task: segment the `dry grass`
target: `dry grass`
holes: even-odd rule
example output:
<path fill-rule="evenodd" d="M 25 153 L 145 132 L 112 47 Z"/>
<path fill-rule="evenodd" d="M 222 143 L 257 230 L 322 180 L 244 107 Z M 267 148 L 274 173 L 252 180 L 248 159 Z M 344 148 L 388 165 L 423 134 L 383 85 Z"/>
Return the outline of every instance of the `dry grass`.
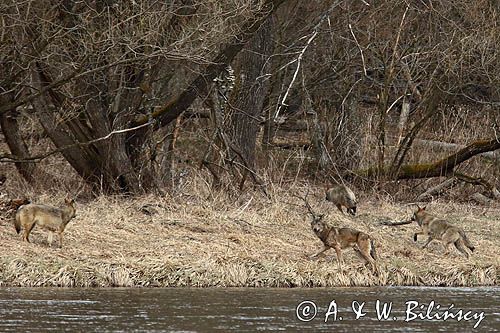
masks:
<path fill-rule="evenodd" d="M 463 227 L 477 250 L 468 261 L 455 252 L 445 257 L 442 245 L 435 241 L 425 250 L 421 250 L 411 239 L 416 226 L 388 227 L 379 225 L 380 221 L 406 219 L 410 214 L 412 208 L 384 200 L 373 202 L 364 199 L 358 209 L 360 214 L 354 218 L 340 215 L 336 208 L 322 200 L 319 188 L 315 191 L 317 198 L 310 196 L 310 201 L 317 210 L 328 214 L 328 223 L 356 228 L 369 233 L 377 239 L 382 275 L 375 277 L 349 249 L 344 251 L 344 273 L 338 271 L 333 250 L 324 258 L 312 261 L 306 257 L 319 249 L 322 243 L 311 232 L 306 211 L 299 200 L 286 194 L 285 190 L 276 190 L 271 201 L 255 193 L 243 195 L 238 200 L 230 200 L 222 194 L 207 201 L 203 188 L 192 188 L 190 193 L 198 194 L 161 198 L 150 196 L 132 199 L 102 197 L 87 203 L 77 203 L 77 216 L 66 228 L 64 249 L 49 247 L 46 231 L 35 228 L 31 236 L 32 244 L 24 243 L 16 233 L 10 220 L 0 221 L 0 285 L 23 286 L 105 287 L 114 286 L 194 286 L 199 287 L 218 286 L 286 287 L 404 285 L 460 286 L 497 285 L 499 264 L 500 208 L 485 208 L 469 205 L 437 202 L 430 205 L 427 209 Z M 157 205 L 152 216 L 144 214 L 140 208 L 146 204 Z M 38 202 L 57 203 L 63 198 L 39 197 Z"/>

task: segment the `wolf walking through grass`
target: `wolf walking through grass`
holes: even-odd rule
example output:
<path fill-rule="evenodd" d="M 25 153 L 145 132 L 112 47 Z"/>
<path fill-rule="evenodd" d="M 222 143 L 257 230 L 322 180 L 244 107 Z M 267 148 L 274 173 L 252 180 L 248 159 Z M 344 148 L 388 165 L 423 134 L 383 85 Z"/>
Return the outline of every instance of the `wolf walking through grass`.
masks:
<path fill-rule="evenodd" d="M 76 216 L 75 202 L 72 200 L 66 199 L 63 207 L 59 208 L 46 205 L 36 204 L 28 204 L 19 207 L 15 216 L 14 225 L 17 233 L 19 234 L 22 228 L 24 228 L 23 239 L 24 241 L 29 242 L 29 236 L 35 225 L 37 225 L 52 232 L 57 232 L 59 237 L 59 247 L 62 248 L 62 234 L 69 221 Z"/>
<path fill-rule="evenodd" d="M 353 191 L 345 185 L 339 184 L 333 186 L 326 190 L 325 199 L 333 203 L 338 209 L 338 210 L 344 214 L 342 206 L 346 207 L 348 213 L 354 216 L 356 215 L 357 205 L 357 200 L 355 195 Z"/>

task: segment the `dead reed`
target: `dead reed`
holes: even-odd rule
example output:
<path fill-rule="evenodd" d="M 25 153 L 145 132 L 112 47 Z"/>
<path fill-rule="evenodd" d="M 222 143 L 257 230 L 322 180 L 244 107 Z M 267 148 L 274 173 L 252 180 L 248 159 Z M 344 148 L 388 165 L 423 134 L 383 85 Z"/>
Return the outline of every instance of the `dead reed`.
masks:
<path fill-rule="evenodd" d="M 397 285 L 428 286 L 481 286 L 498 284 L 500 220 L 500 207 L 486 209 L 472 205 L 443 202 L 432 203 L 428 209 L 465 229 L 477 249 L 468 261 L 455 252 L 445 257 L 441 243 L 431 243 L 428 249 L 422 250 L 411 240 L 416 225 L 396 227 L 380 226 L 379 221 L 406 219 L 413 208 L 385 200 L 369 201 L 364 198 L 358 208 L 360 214 L 354 218 L 340 215 L 336 208 L 324 201 L 321 189 L 311 190 L 310 200 L 315 209 L 328 214 L 329 223 L 356 228 L 371 234 L 376 238 L 382 273 L 378 277 L 373 275 L 350 250 L 344 250 L 344 272 L 338 272 L 333 249 L 325 258 L 311 260 L 307 257 L 322 245 L 310 229 L 307 211 L 298 199 L 288 194 L 290 189 L 274 189 L 273 199 L 269 200 L 256 193 L 248 193 L 237 199 L 230 199 L 222 193 L 208 197 L 202 185 L 191 188 L 191 195 L 180 195 L 174 198 L 149 196 L 132 199 L 113 197 L 101 197 L 87 203 L 77 203 L 77 216 L 66 228 L 64 249 L 49 247 L 46 231 L 35 228 L 31 236 L 32 244 L 24 243 L 16 233 L 10 219 L 0 220 L 0 286 L 125 287 L 180 287 L 184 286 L 205 287 L 311 287 Z M 54 203 L 63 200 L 47 196 L 38 198 L 39 202 Z"/>

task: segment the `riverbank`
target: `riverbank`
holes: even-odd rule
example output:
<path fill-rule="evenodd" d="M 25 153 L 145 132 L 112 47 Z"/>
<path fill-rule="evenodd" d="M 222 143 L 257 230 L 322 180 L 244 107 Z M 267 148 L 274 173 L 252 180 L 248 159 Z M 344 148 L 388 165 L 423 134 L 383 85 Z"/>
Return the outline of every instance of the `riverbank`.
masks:
<path fill-rule="evenodd" d="M 399 285 L 454 286 L 475 286 L 498 285 L 498 275 L 500 264 L 500 207 L 488 208 L 466 204 L 448 203 L 431 203 L 427 209 L 432 213 L 444 217 L 463 228 L 477 249 L 468 261 L 455 250 L 445 257 L 442 243 L 432 242 L 426 250 L 419 249 L 425 239 L 420 238 L 417 246 L 411 237 L 417 229 L 415 224 L 397 227 L 380 226 L 381 221 L 399 221 L 410 217 L 413 207 L 385 201 L 362 200 L 356 217 L 342 216 L 334 206 L 320 198 L 308 197 L 317 212 L 327 213 L 327 221 L 333 225 L 353 227 L 376 237 L 381 273 L 377 278 L 368 270 L 349 248 L 344 251 L 344 272 L 338 272 L 334 251 L 330 250 L 325 257 L 311 261 L 308 256 L 321 248 L 322 244 L 311 231 L 307 211 L 299 199 L 280 193 L 271 201 L 254 194 L 246 196 L 232 203 L 222 197 L 208 201 L 199 196 L 183 196 L 172 199 L 151 196 L 133 199 L 102 197 L 86 203 L 77 202 L 77 217 L 69 223 L 64 233 L 64 248 L 58 249 L 56 236 L 50 248 L 47 238 L 48 232 L 35 227 L 31 235 L 31 245 L 21 241 L 21 236 L 16 234 L 11 220 L 0 220 L 0 286 L 124 287 L 164 287 L 183 286 L 206 287 L 309 287 Z M 37 202 L 57 204 L 63 198 L 40 197 Z"/>

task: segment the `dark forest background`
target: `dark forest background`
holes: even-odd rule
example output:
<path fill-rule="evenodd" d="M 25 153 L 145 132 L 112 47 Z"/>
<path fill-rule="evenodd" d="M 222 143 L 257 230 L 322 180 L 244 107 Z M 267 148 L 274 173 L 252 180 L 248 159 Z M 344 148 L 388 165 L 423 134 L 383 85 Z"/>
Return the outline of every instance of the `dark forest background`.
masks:
<path fill-rule="evenodd" d="M 4 0 L 0 5 L 0 171 L 0 179 L 13 192 L 54 188 L 96 194 L 175 193 L 193 172 L 201 173 L 209 188 L 238 193 L 252 188 L 269 196 L 269 188 L 302 178 L 320 184 L 347 182 L 362 188 L 425 199 L 453 189 L 456 197 L 471 196 L 480 202 L 499 198 L 500 149 L 500 2 L 492 0 L 348 1 L 247 0 L 116 1 L 112 0 Z"/>

